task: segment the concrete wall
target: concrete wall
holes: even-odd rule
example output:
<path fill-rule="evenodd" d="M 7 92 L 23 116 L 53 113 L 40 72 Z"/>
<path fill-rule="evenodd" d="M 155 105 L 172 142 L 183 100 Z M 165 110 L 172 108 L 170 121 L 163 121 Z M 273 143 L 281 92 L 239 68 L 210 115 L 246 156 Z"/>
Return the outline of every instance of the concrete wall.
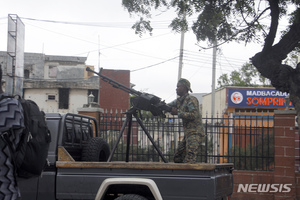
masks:
<path fill-rule="evenodd" d="M 43 79 L 55 79 L 67 81 L 74 81 L 74 79 L 84 80 L 85 63 L 79 64 L 71 64 L 73 63 L 67 64 L 69 65 L 63 63 L 57 62 L 45 62 L 44 73 L 43 77 L 45 78 Z M 49 67 L 52 66 L 56 66 L 57 68 L 57 76 L 54 78 L 49 76 Z"/>
<path fill-rule="evenodd" d="M 46 112 L 54 111 L 54 112 L 58 110 L 58 90 L 56 89 L 26 89 L 24 93 L 24 97 L 25 99 L 29 99 L 35 101 L 40 108 Z M 55 100 L 48 100 L 48 95 L 55 95 Z"/>
<path fill-rule="evenodd" d="M 78 108 L 80 108 L 85 104 L 87 103 L 87 98 L 88 94 L 87 90 L 71 89 L 70 92 L 69 106 L 69 110 L 70 110 L 74 113 L 76 113 Z"/>
<path fill-rule="evenodd" d="M 215 110 L 214 117 L 217 117 L 217 114 L 220 118 L 222 116 L 223 112 L 225 112 L 227 107 L 226 102 L 227 102 L 226 98 L 227 98 L 226 88 L 222 88 L 218 90 L 216 90 L 215 95 Z M 211 117 L 212 115 L 211 110 L 212 102 L 211 104 L 211 99 L 212 97 L 210 92 L 209 94 L 207 94 L 202 97 L 202 117 L 206 117 L 205 116 Z"/>
<path fill-rule="evenodd" d="M 70 89 L 69 98 L 69 109 L 59 109 L 58 105 L 59 99 L 59 94 L 58 89 L 27 89 L 26 91 L 25 89 L 24 97 L 25 99 L 29 99 L 35 101 L 40 108 L 41 109 L 46 112 L 70 112 L 77 113 L 77 109 L 83 107 L 83 104 L 87 104 L 87 90 L 74 89 Z M 55 95 L 55 100 L 48 100 L 48 95 Z"/>
<path fill-rule="evenodd" d="M 31 72 L 29 78 L 35 79 L 39 79 L 43 78 L 44 71 L 44 67 L 45 61 L 44 63 L 45 57 L 45 55 L 44 54 L 30 53 L 25 53 L 24 58 L 24 70 L 28 70 Z"/>
<path fill-rule="evenodd" d="M 85 65 L 86 57 L 63 56 L 57 56 L 47 55 L 39 53 L 25 53 L 24 56 L 24 70 L 29 70 L 30 72 L 30 79 L 34 79 L 49 78 L 47 74 L 48 66 L 51 65 L 56 65 L 61 67 L 65 66 L 65 69 L 61 68 L 61 73 L 59 74 L 58 75 L 57 79 L 74 78 L 74 77 L 79 78 L 83 78 L 84 76 Z M 7 52 L 1 51 L 0 54 L 0 64 L 2 61 L 3 65 L 3 69 L 5 75 L 6 74 Z M 66 70 L 66 68 L 69 73 L 64 73 Z M 73 72 L 73 67 L 77 68 Z M 78 68 L 79 67 L 82 69 L 78 70 Z"/>

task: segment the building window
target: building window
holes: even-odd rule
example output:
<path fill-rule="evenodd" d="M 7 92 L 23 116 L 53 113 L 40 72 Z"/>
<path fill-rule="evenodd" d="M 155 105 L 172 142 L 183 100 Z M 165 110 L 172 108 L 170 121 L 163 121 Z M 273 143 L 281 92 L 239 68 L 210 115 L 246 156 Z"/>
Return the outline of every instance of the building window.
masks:
<path fill-rule="evenodd" d="M 55 100 L 55 95 L 48 95 L 48 100 Z"/>
<path fill-rule="evenodd" d="M 59 109 L 69 109 L 69 88 L 59 88 Z"/>
<path fill-rule="evenodd" d="M 30 73 L 30 71 L 26 69 L 24 71 L 24 77 L 25 79 L 29 79 Z"/>
<path fill-rule="evenodd" d="M 49 77 L 50 78 L 56 78 L 57 76 L 57 66 L 49 66 L 49 75 L 48 73 Z"/>
<path fill-rule="evenodd" d="M 246 113 L 257 113 L 255 112 L 261 113 L 261 112 L 265 113 L 272 112 L 270 113 L 274 112 L 274 109 L 268 109 L 252 108 L 247 108 L 249 109 L 245 108 L 245 109 L 236 108 L 235 111 L 236 114 L 241 113 L 241 114 Z"/>

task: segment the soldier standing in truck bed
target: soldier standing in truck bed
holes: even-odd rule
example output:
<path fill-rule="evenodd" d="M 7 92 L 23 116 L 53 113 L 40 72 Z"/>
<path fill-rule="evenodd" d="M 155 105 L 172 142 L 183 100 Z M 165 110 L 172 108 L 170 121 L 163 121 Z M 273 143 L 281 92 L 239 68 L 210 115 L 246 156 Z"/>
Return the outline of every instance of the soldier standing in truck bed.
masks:
<path fill-rule="evenodd" d="M 204 135 L 204 130 L 202 124 L 202 120 L 201 115 L 199 111 L 199 103 L 196 97 L 189 95 L 189 91 L 192 92 L 190 82 L 183 78 L 178 81 L 177 85 L 176 92 L 179 97 L 175 100 L 169 104 L 172 108 L 171 114 L 176 115 L 182 119 L 184 131 L 184 137 L 177 150 L 174 156 L 174 163 L 196 163 L 197 153 L 201 142 Z"/>

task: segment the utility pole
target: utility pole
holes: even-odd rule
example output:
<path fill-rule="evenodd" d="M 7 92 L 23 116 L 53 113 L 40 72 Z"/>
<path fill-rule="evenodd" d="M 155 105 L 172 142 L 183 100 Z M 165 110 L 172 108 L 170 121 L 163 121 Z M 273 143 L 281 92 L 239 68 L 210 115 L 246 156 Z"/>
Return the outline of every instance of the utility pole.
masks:
<path fill-rule="evenodd" d="M 183 63 L 183 59 L 184 43 L 184 37 L 185 33 L 186 32 L 182 31 L 181 32 L 180 48 L 179 62 L 178 75 L 178 81 L 182 76 L 182 71 Z"/>
<path fill-rule="evenodd" d="M 184 40 L 185 32 L 182 27 L 181 33 L 180 48 L 179 62 L 178 75 L 178 82 L 181 79 L 182 75 L 183 60 L 184 44 Z M 175 132 L 174 135 L 175 140 L 174 138 L 175 145 L 176 149 L 178 146 L 178 138 L 179 140 L 177 132 Z M 183 19 L 185 19 L 186 15 L 184 10 Z M 178 120 L 180 120 L 179 118 Z"/>
<path fill-rule="evenodd" d="M 211 113 L 212 119 L 215 113 L 215 84 L 216 80 L 215 82 L 216 76 L 216 57 L 217 47 L 217 43 L 215 40 L 213 43 L 214 48 L 213 46 L 213 53 L 212 70 L 212 87 L 211 104 Z"/>
<path fill-rule="evenodd" d="M 183 55 L 184 47 L 184 43 L 185 29 L 184 31 L 182 27 L 181 29 L 181 33 L 180 48 L 179 63 L 178 76 L 178 80 L 182 77 L 182 73 L 183 61 Z M 184 7 L 182 19 L 185 21 L 186 19 L 185 4 Z"/>
<path fill-rule="evenodd" d="M 100 73 L 100 37 L 98 34 L 98 70 Z"/>
<path fill-rule="evenodd" d="M 178 81 L 179 81 L 182 75 L 183 59 L 184 42 L 184 34 L 185 34 L 183 30 L 181 32 L 180 50 L 179 61 L 178 76 Z M 174 139 L 176 149 L 178 146 L 178 137 L 177 132 L 173 133 L 176 135 L 174 135 L 175 141 Z"/>
<path fill-rule="evenodd" d="M 215 124 L 214 120 L 215 110 L 215 97 L 216 79 L 216 70 L 217 52 L 217 40 L 213 41 L 213 51 L 212 70 L 212 75 L 211 94 L 211 118 L 212 132 L 210 136 L 210 139 L 213 143 L 213 150 L 215 154 L 218 154 L 219 150 L 218 145 L 218 136 L 214 134 L 215 132 L 215 128 L 214 124 Z M 213 159 L 211 162 L 214 163 L 217 161 Z"/>

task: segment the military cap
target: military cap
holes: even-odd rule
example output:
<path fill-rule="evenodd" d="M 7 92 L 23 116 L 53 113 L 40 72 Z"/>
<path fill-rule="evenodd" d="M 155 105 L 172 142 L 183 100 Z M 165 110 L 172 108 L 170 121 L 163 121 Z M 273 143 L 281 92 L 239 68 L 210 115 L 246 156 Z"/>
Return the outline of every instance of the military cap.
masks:
<path fill-rule="evenodd" d="M 191 88 L 191 84 L 190 83 L 187 79 L 182 78 L 177 82 L 180 83 L 186 86 L 188 90 L 188 91 L 192 92 Z"/>

